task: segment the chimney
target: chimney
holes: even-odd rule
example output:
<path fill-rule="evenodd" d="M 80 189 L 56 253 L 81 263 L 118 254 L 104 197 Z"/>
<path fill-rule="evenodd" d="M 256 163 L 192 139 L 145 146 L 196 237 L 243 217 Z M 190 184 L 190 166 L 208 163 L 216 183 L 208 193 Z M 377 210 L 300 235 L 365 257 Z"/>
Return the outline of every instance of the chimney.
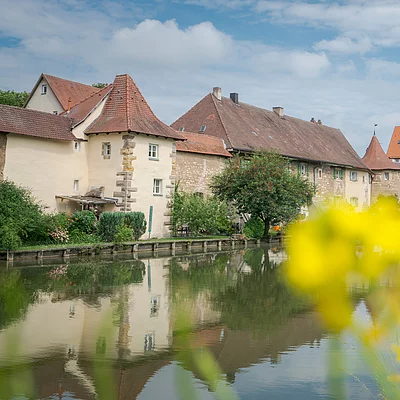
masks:
<path fill-rule="evenodd" d="M 221 101 L 222 99 L 222 91 L 220 87 L 214 87 L 213 89 L 213 93 L 214 97 L 218 98 L 217 99 Z"/>
<path fill-rule="evenodd" d="M 71 101 L 72 103 L 71 98 L 68 98 L 68 100 L 67 113 L 69 113 L 71 108 Z"/>
<path fill-rule="evenodd" d="M 230 93 L 230 98 L 235 104 L 239 104 L 238 97 L 238 93 Z"/>
<path fill-rule="evenodd" d="M 322 125 L 322 121 L 319 119 L 317 123 L 317 124 Z"/>
<path fill-rule="evenodd" d="M 273 107 L 273 112 L 274 112 L 281 118 L 285 117 L 284 116 L 284 108 L 282 107 Z"/>
<path fill-rule="evenodd" d="M 315 119 L 314 118 L 313 116 L 310 121 L 312 123 L 316 123 Z"/>

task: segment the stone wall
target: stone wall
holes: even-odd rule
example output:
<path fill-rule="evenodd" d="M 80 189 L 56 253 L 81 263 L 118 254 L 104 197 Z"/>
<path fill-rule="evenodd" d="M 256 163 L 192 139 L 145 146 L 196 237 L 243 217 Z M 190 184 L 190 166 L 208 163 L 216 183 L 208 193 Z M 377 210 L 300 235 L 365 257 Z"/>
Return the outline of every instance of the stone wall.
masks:
<path fill-rule="evenodd" d="M 392 170 L 386 170 L 384 171 L 374 171 L 374 177 L 372 181 L 372 202 L 376 201 L 377 197 L 380 195 L 386 195 L 384 196 L 395 195 L 400 198 L 400 171 Z M 389 174 L 387 181 L 384 177 L 385 172 Z"/>
<path fill-rule="evenodd" d="M 176 180 L 179 184 L 180 189 L 187 192 L 196 193 L 203 193 L 204 197 L 211 194 L 210 186 L 213 176 L 214 176 L 221 172 L 225 164 L 227 157 L 186 152 L 177 151 L 176 156 Z"/>
<path fill-rule="evenodd" d="M 4 170 L 6 158 L 6 151 L 7 139 L 7 135 L 4 133 L 0 133 L 0 180 L 3 180 L 4 178 Z"/>

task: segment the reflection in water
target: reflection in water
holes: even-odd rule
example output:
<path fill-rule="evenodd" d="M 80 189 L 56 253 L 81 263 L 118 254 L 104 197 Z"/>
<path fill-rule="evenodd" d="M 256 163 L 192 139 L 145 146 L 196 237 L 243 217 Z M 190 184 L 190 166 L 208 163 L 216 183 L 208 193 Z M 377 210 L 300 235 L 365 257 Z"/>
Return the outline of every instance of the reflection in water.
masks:
<path fill-rule="evenodd" d="M 279 249 L 258 248 L 242 251 L 137 260 L 106 261 L 102 260 L 39 267 L 0 269 L 0 399 L 9 398 L 7 393 L 28 394 L 30 389 L 38 399 L 94 399 L 98 393 L 99 377 L 111 376 L 115 385 L 115 399 L 130 399 L 177 398 L 174 375 L 179 366 L 174 355 L 185 350 L 175 334 L 175 312 L 182 303 L 187 307 L 194 322 L 190 335 L 193 348 L 208 348 L 216 359 L 227 382 L 233 386 L 241 398 L 294 398 L 299 399 L 328 398 L 325 365 L 328 338 L 308 302 L 295 296 L 285 285 L 279 264 L 285 260 L 285 253 Z M 201 381 L 202 375 L 195 366 L 185 365 L 190 378 L 195 382 L 200 398 L 213 398 L 208 386 Z M 359 360 L 349 349 L 350 357 L 358 379 L 363 378 L 373 387 Z M 349 379 L 350 392 L 355 400 L 369 397 L 359 383 Z M 359 290 L 354 289 L 355 306 L 363 300 Z M 31 388 L 19 385 L 21 378 L 31 383 Z"/>

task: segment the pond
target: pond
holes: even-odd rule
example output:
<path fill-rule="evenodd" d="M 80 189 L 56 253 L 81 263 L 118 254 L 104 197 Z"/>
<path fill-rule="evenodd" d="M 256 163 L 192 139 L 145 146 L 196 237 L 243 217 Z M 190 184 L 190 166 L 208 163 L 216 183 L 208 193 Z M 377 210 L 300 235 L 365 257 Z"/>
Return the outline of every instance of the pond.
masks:
<path fill-rule="evenodd" d="M 52 262 L 42 265 L 26 265 L 0 266 L 0 399 L 96 399 L 101 390 L 103 399 L 180 399 L 178 387 L 184 381 L 192 381 L 198 399 L 215 399 L 212 389 L 203 379 L 198 366 L 186 360 L 192 351 L 208 351 L 217 362 L 228 385 L 232 387 L 240 399 L 330 399 L 328 372 L 328 355 L 332 338 L 320 322 L 318 314 L 307 300 L 295 296 L 285 285 L 282 273 L 285 252 L 278 248 L 261 247 L 247 250 L 142 258 L 81 259 L 68 263 Z M 371 399 L 379 397 L 379 391 L 373 378 L 365 368 L 356 341 L 350 337 L 344 337 L 347 396 L 352 399 Z M 365 317 L 369 314 L 364 299 L 366 287 L 351 287 L 355 312 Z M 192 319 L 187 328 L 191 346 L 186 348 L 177 331 L 177 321 L 183 309 Z"/>

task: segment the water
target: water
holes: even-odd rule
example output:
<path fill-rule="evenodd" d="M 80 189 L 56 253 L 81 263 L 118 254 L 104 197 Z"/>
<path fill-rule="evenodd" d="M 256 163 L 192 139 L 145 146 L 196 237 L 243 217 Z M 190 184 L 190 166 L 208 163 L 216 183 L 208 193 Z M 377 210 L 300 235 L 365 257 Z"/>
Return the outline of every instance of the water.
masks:
<path fill-rule="evenodd" d="M 285 259 L 285 253 L 279 249 L 258 248 L 238 251 L 151 258 L 90 259 L 38 266 L 0 266 L 0 399 L 9 398 L 10 392 L 19 395 L 11 398 L 26 398 L 33 391 L 32 399 L 94 399 L 105 387 L 108 392 L 103 399 L 179 399 L 177 388 L 186 377 L 193 383 L 199 399 L 214 399 L 214 394 L 202 379 L 198 367 L 187 362 L 182 369 L 182 361 L 192 352 L 183 346 L 176 332 L 176 318 L 179 310 L 188 309 L 194 323 L 190 328 L 190 342 L 193 349 L 208 349 L 217 361 L 224 377 L 241 399 L 330 399 L 327 365 L 331 336 L 320 323 L 318 315 L 307 300 L 296 297 L 283 283 L 281 262 Z M 367 370 L 356 342 L 350 337 L 344 337 L 347 397 L 353 399 L 378 399 L 379 391 Z M 361 290 L 353 290 L 355 311 L 361 316 L 368 315 Z"/>

